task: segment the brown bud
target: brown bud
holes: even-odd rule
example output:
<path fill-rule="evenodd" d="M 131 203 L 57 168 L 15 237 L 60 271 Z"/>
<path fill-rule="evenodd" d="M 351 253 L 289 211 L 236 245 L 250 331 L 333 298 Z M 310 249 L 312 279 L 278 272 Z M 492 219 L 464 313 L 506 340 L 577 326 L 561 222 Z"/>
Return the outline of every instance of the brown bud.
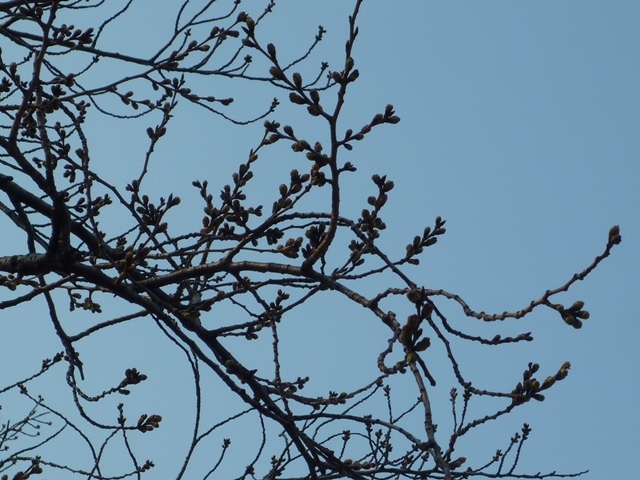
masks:
<path fill-rule="evenodd" d="M 271 68 L 270 66 L 269 72 L 275 80 L 276 79 L 282 80 L 284 77 L 280 69 L 274 66 L 272 66 Z"/>
<path fill-rule="evenodd" d="M 609 233 L 609 238 L 611 238 L 619 235 L 620 233 L 620 229 L 618 225 L 614 225 L 614 226 L 610 228 Z"/>
<path fill-rule="evenodd" d="M 417 353 L 418 352 L 426 350 L 430 345 L 430 338 L 426 337 L 422 339 L 415 345 L 414 349 Z"/>
<path fill-rule="evenodd" d="M 407 293 L 407 297 L 409 301 L 415 304 L 421 303 L 422 299 L 422 292 L 421 290 L 416 288 L 417 289 L 412 289 Z"/>
<path fill-rule="evenodd" d="M 306 104 L 307 102 L 303 97 L 298 94 L 294 92 L 290 92 L 289 97 L 290 101 L 295 104 L 302 105 Z"/>
<path fill-rule="evenodd" d="M 293 79 L 293 81 L 296 87 L 301 88 L 302 86 L 302 78 L 300 74 L 301 73 L 295 72 L 292 77 Z"/>
<path fill-rule="evenodd" d="M 348 72 L 352 69 L 354 65 L 354 61 L 352 57 L 348 57 L 346 60 L 345 65 L 345 70 Z"/>

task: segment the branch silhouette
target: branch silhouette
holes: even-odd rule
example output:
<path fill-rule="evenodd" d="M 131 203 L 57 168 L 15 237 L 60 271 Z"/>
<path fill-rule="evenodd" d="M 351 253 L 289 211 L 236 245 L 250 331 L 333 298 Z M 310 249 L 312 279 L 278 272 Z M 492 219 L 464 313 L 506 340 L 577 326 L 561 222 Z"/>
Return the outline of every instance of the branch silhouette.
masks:
<path fill-rule="evenodd" d="M 274 9 L 273 1 L 252 16 L 233 2 L 178 2 L 166 11 L 174 14 L 173 28 L 158 33 L 157 43 L 144 44 L 148 56 L 117 50 L 108 43 L 109 34 L 125 22 L 135 1 L 114 12 L 102 1 L 0 1 L 1 79 L 0 188 L 7 202 L 0 205 L 12 228 L 23 233 L 24 246 L 6 245 L 0 260 L 1 309 L 8 311 L 28 302 L 45 304 L 56 340 L 51 350 L 61 350 L 36 373 L 0 390 L 0 395 L 18 390 L 33 409 L 19 422 L 3 424 L 0 446 L 21 442 L 19 450 L 3 450 L 0 466 L 5 478 L 24 479 L 42 472 L 101 479 L 137 477 L 153 471 L 154 460 L 140 460 L 135 447 L 141 434 L 160 435 L 166 423 L 147 398 L 148 410 L 132 421 L 126 417 L 127 405 L 119 400 L 110 423 L 95 408 L 126 396 L 142 396 L 139 388 L 151 375 L 130 367 L 114 381 L 82 363 L 93 354 L 82 343 L 146 318 L 183 356 L 193 383 L 195 410 L 185 457 L 166 477 L 193 478 L 192 469 L 219 431 L 251 418 L 257 448 L 231 460 L 229 437 L 208 458 L 203 479 L 228 469 L 238 478 L 431 478 L 560 478 L 580 475 L 549 472 L 526 474 L 516 470 L 531 427 L 525 424 L 494 457 L 470 467 L 457 452 L 459 440 L 534 400 L 543 401 L 548 391 L 569 374 L 569 361 L 538 381 L 539 364 L 529 363 L 521 380 L 494 391 L 477 387 L 462 373 L 451 342 L 468 342 L 491 348 L 534 340 L 530 332 L 486 338 L 454 328 L 441 307 L 446 301 L 457 304 L 464 315 L 483 323 L 523 318 L 542 306 L 575 329 L 590 317 L 581 300 L 566 308 L 553 298 L 587 277 L 622 240 L 618 226 L 610 228 L 604 252 L 566 282 L 515 312 L 489 313 L 474 311 L 459 294 L 425 287 L 414 267 L 447 232 L 441 216 L 408 242 L 403 256 L 384 251 L 378 241 L 386 227 L 383 211 L 395 186 L 385 175 L 374 175 L 359 218 L 347 218 L 342 207 L 346 176 L 357 174 L 348 152 L 380 127 L 389 127 L 401 121 L 392 105 L 384 106 L 362 126 L 342 130 L 343 113 L 348 107 L 347 92 L 358 85 L 355 51 L 362 0 L 355 0 L 349 17 L 343 58 L 338 66 L 324 63 L 305 80 L 302 74 L 326 31 L 322 28 L 297 55 L 263 39 L 261 27 Z M 282 336 L 316 299 L 329 303 L 341 298 L 360 308 L 353 310 L 388 329 L 371 378 L 354 378 L 350 391 L 304 395 L 310 376 L 290 378 L 283 371 Z M 204 213 L 198 225 L 174 217 L 194 208 L 172 192 L 159 197 L 149 174 L 155 167 L 152 161 L 184 104 L 241 125 L 264 121 L 263 132 L 217 196 L 206 179 L 192 181 Z M 126 186 L 113 182 L 111 169 L 93 158 L 91 144 L 104 116 L 120 122 L 143 118 L 147 121 L 145 158 L 132 160 Z M 236 118 L 230 109 L 234 99 L 206 91 L 218 87 L 214 81 L 198 82 L 203 76 L 268 87 L 302 110 L 319 135 L 305 138 L 295 127 L 277 121 L 279 100 L 266 99 L 250 120 Z M 278 171 L 284 183 L 272 186 L 270 206 L 249 201 L 257 166 L 277 142 L 287 144 L 302 166 L 289 172 Z M 58 409 L 30 390 L 39 391 L 60 365 L 66 365 L 65 381 L 73 399 L 73 413 Z M 62 432 L 74 435 L 89 451 L 90 468 L 54 461 L 47 446 L 60 440 Z M 431 404 L 434 390 L 446 388 L 442 369 L 452 372 L 458 384 L 451 392 L 452 431 L 439 431 Z M 211 381 L 234 396 L 238 413 L 210 420 L 203 383 Z M 483 397 L 494 401 L 492 413 L 469 419 L 469 404 Z M 415 393 L 415 401 L 394 410 L 396 380 Z M 251 344 L 268 339 L 271 357 L 252 366 Z M 39 441 L 30 436 L 29 429 L 46 427 L 43 417 L 60 429 Z M 127 467 L 110 463 L 105 452 L 119 441 Z M 145 351 L 107 350 L 135 363 Z M 79 331 L 70 318 L 83 313 L 91 319 Z M 444 363 L 433 359 L 434 343 L 445 349 Z M 373 295 L 362 284 L 372 277 L 380 287 Z M 313 209 L 307 200 L 316 194 L 325 202 Z M 115 315 L 103 312 L 113 303 L 122 309 Z M 392 312 L 389 305 L 403 305 L 403 311 Z M 313 342 L 314 331 L 299 342 Z M 104 433 L 101 441 L 88 431 Z"/>

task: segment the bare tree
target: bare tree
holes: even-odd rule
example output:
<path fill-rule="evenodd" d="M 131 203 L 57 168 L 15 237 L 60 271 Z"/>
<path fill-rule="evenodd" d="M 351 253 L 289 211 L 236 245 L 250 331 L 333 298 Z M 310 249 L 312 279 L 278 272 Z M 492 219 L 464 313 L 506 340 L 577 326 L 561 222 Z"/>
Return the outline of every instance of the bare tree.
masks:
<path fill-rule="evenodd" d="M 137 3 L 131 0 L 115 11 L 112 3 L 95 0 L 13 0 L 0 2 L 2 40 L 0 191 L 7 230 L 20 232 L 23 246 L 0 257 L 2 309 L 9 312 L 28 302 L 44 304 L 61 352 L 44 361 L 39 372 L 5 387 L 0 393 L 18 391 L 31 410 L 21 421 L 2 424 L 0 469 L 6 478 L 23 479 L 43 471 L 101 479 L 139 477 L 154 466 L 153 459 L 140 460 L 134 446 L 139 437 L 164 425 L 151 397 L 145 400 L 149 410 L 130 422 L 124 402 L 111 411 L 109 401 L 126 397 L 152 374 L 131 367 L 116 381 L 83 366 L 93 352 L 82 347 L 94 338 L 117 345 L 122 325 L 145 319 L 180 351 L 193 385 L 193 422 L 183 461 L 161 477 L 191 478 L 198 454 L 220 430 L 248 418 L 254 430 L 236 435 L 258 439 L 242 458 L 227 458 L 233 438 L 226 438 L 203 468 L 207 479 L 229 467 L 235 478 L 523 478 L 572 477 L 580 473 L 519 473 L 518 462 L 531 428 L 526 424 L 491 457 L 471 466 L 458 446 L 461 438 L 482 434 L 482 427 L 533 401 L 543 401 L 545 392 L 568 375 L 569 362 L 543 374 L 536 363 L 529 363 L 521 376 L 498 390 L 479 389 L 462 373 L 451 342 L 477 344 L 489 348 L 532 341 L 531 333 L 488 338 L 456 329 L 441 310 L 444 302 L 456 303 L 464 315 L 481 323 L 524 318 L 544 306 L 576 329 L 590 316 L 581 300 L 566 308 L 553 298 L 590 274 L 621 240 L 618 226 L 611 228 L 604 250 L 585 269 L 517 311 L 494 314 L 474 311 L 457 293 L 424 288 L 412 268 L 446 231 L 441 217 L 410 240 L 403 255 L 393 257 L 380 249 L 378 239 L 386 227 L 381 215 L 395 184 L 384 175 L 373 175 L 370 195 L 359 218 L 347 218 L 341 205 L 343 178 L 357 171 L 348 153 L 376 128 L 400 122 L 391 104 L 360 126 L 341 130 L 338 124 L 347 103 L 345 95 L 359 80 L 352 49 L 358 38 L 357 20 L 363 1 L 356 0 L 348 22 L 344 56 L 341 65 L 322 63 L 309 80 L 295 71 L 311 69 L 308 59 L 325 34 L 323 27 L 297 57 L 288 57 L 259 33 L 274 4 L 252 14 L 239 11 L 239 2 L 179 2 L 166 10 L 176 18 L 148 57 L 114 49 L 102 38 L 126 21 Z M 206 179 L 193 181 L 204 214 L 200 225 L 186 225 L 170 215 L 189 207 L 172 191 L 156 200 L 148 179 L 154 155 L 184 104 L 240 124 L 264 121 L 264 131 L 218 196 Z M 345 299 L 388 331 L 371 378 L 354 378 L 349 391 L 306 396 L 309 377 L 283 375 L 281 338 L 319 296 L 322 303 Z M 214 81 L 201 82 L 202 77 L 284 92 L 290 102 L 306 110 L 314 128 L 330 141 L 324 145 L 277 121 L 277 101 L 268 102 L 252 121 L 236 120 L 227 108 L 234 99 L 216 97 Z M 126 186 L 115 181 L 108 165 L 92 156 L 92 144 L 105 118 L 148 122 L 145 158 L 132 158 Z M 277 142 L 288 144 L 302 168 L 276 172 L 286 178 L 265 206 L 247 200 L 257 164 Z M 458 384 L 450 390 L 451 430 L 437 430 L 430 403 L 434 391 L 452 387 L 437 383 L 447 369 Z M 41 382 L 63 365 L 73 409 L 49 403 Z M 54 460 L 65 431 L 90 450 L 88 467 Z M 206 393 L 206 381 L 234 397 L 238 414 L 209 418 L 221 400 Z M 479 399 L 492 402 L 492 412 L 473 417 L 468 407 Z M 414 392 L 414 401 L 394 409 L 396 388 Z M 133 366 L 145 350 L 123 351 L 105 346 L 115 356 L 126 356 Z M 124 450 L 121 462 L 110 462 L 105 452 L 118 441 Z M 39 438 L 30 433 L 46 421 L 61 426 Z M 252 345 L 268 344 L 259 366 L 252 364 Z M 79 329 L 72 319 L 89 311 L 90 321 Z M 101 311 L 114 304 L 127 313 L 111 316 Z M 298 342 L 313 342 L 313 330 Z M 28 446 L 9 449 L 12 440 Z M 431 351 L 444 355 L 439 363 Z"/>

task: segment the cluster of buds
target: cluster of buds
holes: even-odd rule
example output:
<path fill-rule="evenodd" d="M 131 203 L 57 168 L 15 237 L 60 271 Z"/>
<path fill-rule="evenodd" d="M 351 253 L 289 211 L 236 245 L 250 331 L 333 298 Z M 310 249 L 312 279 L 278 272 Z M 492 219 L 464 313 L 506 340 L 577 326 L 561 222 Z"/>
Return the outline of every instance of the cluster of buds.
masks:
<path fill-rule="evenodd" d="M 582 320 L 587 320 L 590 316 L 588 311 L 583 310 L 584 306 L 584 301 L 576 301 L 572 306 L 567 309 L 565 309 L 563 305 L 559 304 L 553 306 L 559 312 L 565 323 L 571 326 L 576 329 L 580 329 L 582 326 Z"/>
<path fill-rule="evenodd" d="M 26 471 L 19 471 L 14 474 L 11 480 L 25 480 L 31 477 L 31 475 L 37 475 L 43 473 L 43 470 L 39 462 L 39 457 L 31 460 L 32 464 Z M 0 477 L 0 480 L 9 480 L 9 476 L 5 474 Z"/>
<path fill-rule="evenodd" d="M 143 413 L 138 420 L 136 428 L 142 432 L 148 432 L 158 428 L 161 421 L 162 417 L 159 415 L 154 414 L 149 416 Z"/>
<path fill-rule="evenodd" d="M 621 243 L 622 238 L 620 234 L 620 227 L 618 225 L 612 226 L 609 231 L 608 247 L 609 246 L 617 245 Z"/>
<path fill-rule="evenodd" d="M 562 380 L 568 376 L 568 372 L 571 366 L 569 362 L 565 362 L 554 376 L 547 377 L 541 384 L 533 375 L 538 371 L 539 367 L 538 363 L 529 363 L 527 368 L 523 374 L 523 382 L 518 383 L 515 389 L 511 392 L 512 398 L 512 402 L 517 405 L 522 404 L 533 398 L 538 401 L 542 401 L 546 398 L 540 392 L 550 388 L 558 381 Z"/>
<path fill-rule="evenodd" d="M 289 258 L 296 258 L 299 256 L 299 252 L 303 242 L 303 237 L 299 237 L 295 239 L 287 239 L 285 245 L 278 245 L 276 249 L 278 253 L 282 254 Z"/>
<path fill-rule="evenodd" d="M 345 459 L 343 463 L 351 469 L 355 471 L 362 470 L 367 470 L 371 469 L 375 467 L 375 463 L 371 462 L 360 462 L 356 460 L 349 459 Z"/>
<path fill-rule="evenodd" d="M 303 389 L 306 384 L 309 380 L 309 376 L 303 378 L 299 377 L 293 382 L 280 382 L 276 384 L 279 390 L 291 394 L 295 394 L 299 390 Z"/>
<path fill-rule="evenodd" d="M 345 391 L 339 394 L 336 392 L 330 391 L 329 396 L 325 398 L 319 399 L 317 405 L 342 405 L 346 404 L 346 401 L 349 396 Z"/>
<path fill-rule="evenodd" d="M 415 288 L 408 291 L 407 296 L 410 302 L 416 305 L 419 314 L 413 314 L 408 317 L 407 322 L 402 328 L 398 339 L 405 349 L 407 356 L 407 362 L 412 363 L 417 360 L 416 352 L 420 352 L 426 350 L 430 345 L 430 337 L 421 338 L 424 331 L 420 327 L 422 321 L 430 317 L 433 311 L 433 306 L 429 303 L 427 303 L 428 299 L 426 292 L 423 288 Z"/>
<path fill-rule="evenodd" d="M 439 215 L 435 220 L 435 225 L 433 231 L 430 226 L 425 228 L 422 236 L 415 236 L 412 243 L 407 245 L 405 260 L 409 263 L 418 265 L 419 261 L 415 256 L 421 254 L 425 248 L 434 245 L 438 240 L 438 236 L 446 233 L 444 226 L 447 220 L 443 220 Z"/>
<path fill-rule="evenodd" d="M 118 392 L 125 395 L 129 395 L 130 391 L 124 387 L 138 384 L 146 380 L 148 375 L 142 374 L 134 368 L 130 369 L 126 369 L 125 374 L 125 378 L 120 383 L 117 389 Z"/>
<path fill-rule="evenodd" d="M 524 403 L 532 398 L 538 401 L 543 401 L 545 397 L 538 393 L 541 389 L 541 385 L 537 379 L 532 376 L 538 371 L 539 367 L 538 363 L 532 363 L 530 362 L 527 369 L 523 372 L 523 382 L 519 382 L 515 388 L 511 391 L 513 403 L 518 404 Z"/>

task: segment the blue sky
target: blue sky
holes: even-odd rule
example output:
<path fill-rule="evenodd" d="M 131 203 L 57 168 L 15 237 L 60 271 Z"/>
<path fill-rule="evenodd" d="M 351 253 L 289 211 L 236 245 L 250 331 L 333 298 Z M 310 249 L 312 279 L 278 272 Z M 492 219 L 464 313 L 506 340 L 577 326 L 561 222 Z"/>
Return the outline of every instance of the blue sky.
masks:
<path fill-rule="evenodd" d="M 537 340 L 521 349 L 456 346 L 461 365 L 478 387 L 516 384 L 528 361 L 536 361 L 552 375 L 566 359 L 572 362 L 570 377 L 549 392 L 545 403 L 528 405 L 515 416 L 480 433 L 467 448 L 481 456 L 503 447 L 524 420 L 534 429 L 522 462 L 523 472 L 591 470 L 583 479 L 631 478 L 638 468 L 635 433 L 640 424 L 640 391 L 633 376 L 640 368 L 638 311 L 640 212 L 640 36 L 637 31 L 640 4 L 632 1 L 498 2 L 369 2 L 364 2 L 354 57 L 361 76 L 349 93 L 341 127 L 357 129 L 392 102 L 402 122 L 377 129 L 343 158 L 355 164 L 359 171 L 345 180 L 345 213 L 357 217 L 372 189 L 371 174 L 387 174 L 397 185 L 382 215 L 388 227 L 380 244 L 399 257 L 407 244 L 439 215 L 447 220 L 447 234 L 428 250 L 420 266 L 410 271 L 414 280 L 428 288 L 440 288 L 460 294 L 473 309 L 495 313 L 523 308 L 546 291 L 563 284 L 604 250 L 610 226 L 620 224 L 623 242 L 597 270 L 556 301 L 569 305 L 582 299 L 592 315 L 581 330 L 572 330 L 550 311 L 539 311 L 522 321 L 478 326 L 454 305 L 441 304 L 454 326 L 489 335 L 532 331 Z M 150 174 L 157 196 L 172 191 L 187 200 L 198 201 L 190 181 L 207 178 L 217 191 L 260 139 L 261 125 L 239 128 L 182 106 L 161 143 Z M 339 303 L 312 305 L 310 317 L 294 324 L 283 341 L 291 360 L 290 375 L 310 374 L 319 392 L 347 389 L 352 378 L 369 371 L 388 334 Z M 176 440 L 189 433 L 180 429 L 190 386 L 177 352 L 166 354 L 171 345 L 145 325 L 132 324 L 118 331 L 116 351 L 138 353 L 129 357 L 88 341 L 85 363 L 108 376 L 134 364 L 142 371 L 160 368 L 170 379 L 175 398 L 167 396 L 166 383 L 149 381 L 144 391 Z M 301 72 L 310 78 L 321 60 L 339 61 L 343 52 L 351 1 L 310 2 L 281 1 L 265 24 L 263 36 L 291 58 L 304 50 L 320 23 L 327 28 L 326 39 Z M 289 105 L 283 92 L 247 83 L 236 85 L 209 78 L 197 84 L 216 95 L 237 97 L 228 113 L 237 118 L 251 118 L 278 95 L 283 105 L 270 117 L 319 139 L 326 134 L 299 108 Z M 146 147 L 144 130 L 150 121 L 120 123 L 101 119 L 93 140 L 93 160 L 109 162 L 108 175 L 123 185 L 133 177 L 127 168 L 139 161 Z M 250 193 L 268 202 L 298 160 L 285 145 L 275 146 L 256 167 L 259 187 Z M 26 330 L 10 319 L 1 328 L 3 338 L 32 338 L 34 351 L 55 351 L 50 332 L 39 330 L 38 317 L 25 308 Z M 125 48 L 143 49 L 163 24 L 163 11 L 154 11 L 135 33 L 117 30 L 112 35 Z M 443 426 L 450 422 L 446 398 L 450 387 L 446 360 L 435 355 L 426 360 L 439 382 L 434 409 Z M 198 225 L 201 205 L 190 212 L 184 205 L 176 221 Z M 174 451 L 165 444 L 155 463 L 166 469 Z M 395 387 L 400 398 L 418 395 L 410 381 Z M 268 346 L 257 347 L 252 357 L 259 365 L 270 352 Z M 132 411 L 147 405 L 132 397 Z M 365 341 L 350 342 L 349 333 Z M 336 339 L 336 327 L 347 332 Z M 10 347 L 2 355 L 15 356 Z"/>
<path fill-rule="evenodd" d="M 405 198 L 420 199 L 427 218 L 437 213 L 448 219 L 448 233 L 428 261 L 427 284 L 456 290 L 479 310 L 496 311 L 522 307 L 545 291 L 560 285 L 601 251 L 609 226 L 620 223 L 624 240 L 618 251 L 573 292 L 560 298 L 567 303 L 579 298 L 586 301 L 593 318 L 579 331 L 563 328 L 551 314 L 541 314 L 531 320 L 538 339 L 528 354 L 546 366 L 563 358 L 571 360 L 574 367 L 566 385 L 549 394 L 546 402 L 529 410 L 537 451 L 527 453 L 534 463 L 590 468 L 589 479 L 609 477 L 631 478 L 637 466 L 632 431 L 639 425 L 637 385 L 628 375 L 639 367 L 636 299 L 640 268 L 638 248 L 640 196 L 637 187 L 640 176 L 639 108 L 640 44 L 635 23 L 640 12 L 637 2 L 414 2 L 402 13 L 378 2 L 368 5 L 370 17 L 378 22 L 362 30 L 381 38 L 371 61 L 379 90 L 398 85 L 387 94 L 403 120 L 377 152 L 398 158 L 390 171 L 399 186 L 406 185 Z M 393 39 L 393 47 L 384 48 L 385 39 Z"/>
<path fill-rule="evenodd" d="M 532 422 L 535 449 L 526 455 L 534 464 L 592 470 L 585 478 L 631 477 L 636 469 L 633 430 L 640 424 L 636 406 L 640 396 L 635 382 L 627 375 L 640 367 L 637 346 L 639 334 L 635 304 L 640 268 L 638 248 L 640 196 L 637 187 L 640 176 L 639 108 L 640 44 L 635 23 L 640 12 L 637 2 L 416 2 L 393 5 L 373 2 L 366 6 L 362 27 L 363 58 L 357 61 L 368 81 L 377 84 L 361 94 L 366 101 L 377 94 L 394 104 L 403 121 L 375 146 L 375 169 L 388 171 L 399 187 L 393 203 L 398 210 L 389 216 L 398 222 L 429 221 L 436 213 L 447 219 L 448 234 L 428 257 L 424 283 L 460 292 L 477 310 L 498 311 L 523 307 L 548 289 L 561 285 L 601 252 L 609 226 L 620 223 L 625 240 L 616 253 L 573 292 L 559 298 L 566 303 L 583 298 L 593 316 L 581 331 L 572 331 L 547 312 L 534 316 L 524 329 L 532 328 L 538 340 L 525 355 L 549 367 L 564 358 L 572 361 L 573 369 L 568 382 L 549 394 L 546 403 L 532 406 L 525 416 Z M 502 356 L 494 362 L 502 367 L 510 362 Z M 401 208 L 407 202 L 415 202 L 413 208 Z M 473 365 L 476 359 L 470 354 L 467 363 Z"/>

